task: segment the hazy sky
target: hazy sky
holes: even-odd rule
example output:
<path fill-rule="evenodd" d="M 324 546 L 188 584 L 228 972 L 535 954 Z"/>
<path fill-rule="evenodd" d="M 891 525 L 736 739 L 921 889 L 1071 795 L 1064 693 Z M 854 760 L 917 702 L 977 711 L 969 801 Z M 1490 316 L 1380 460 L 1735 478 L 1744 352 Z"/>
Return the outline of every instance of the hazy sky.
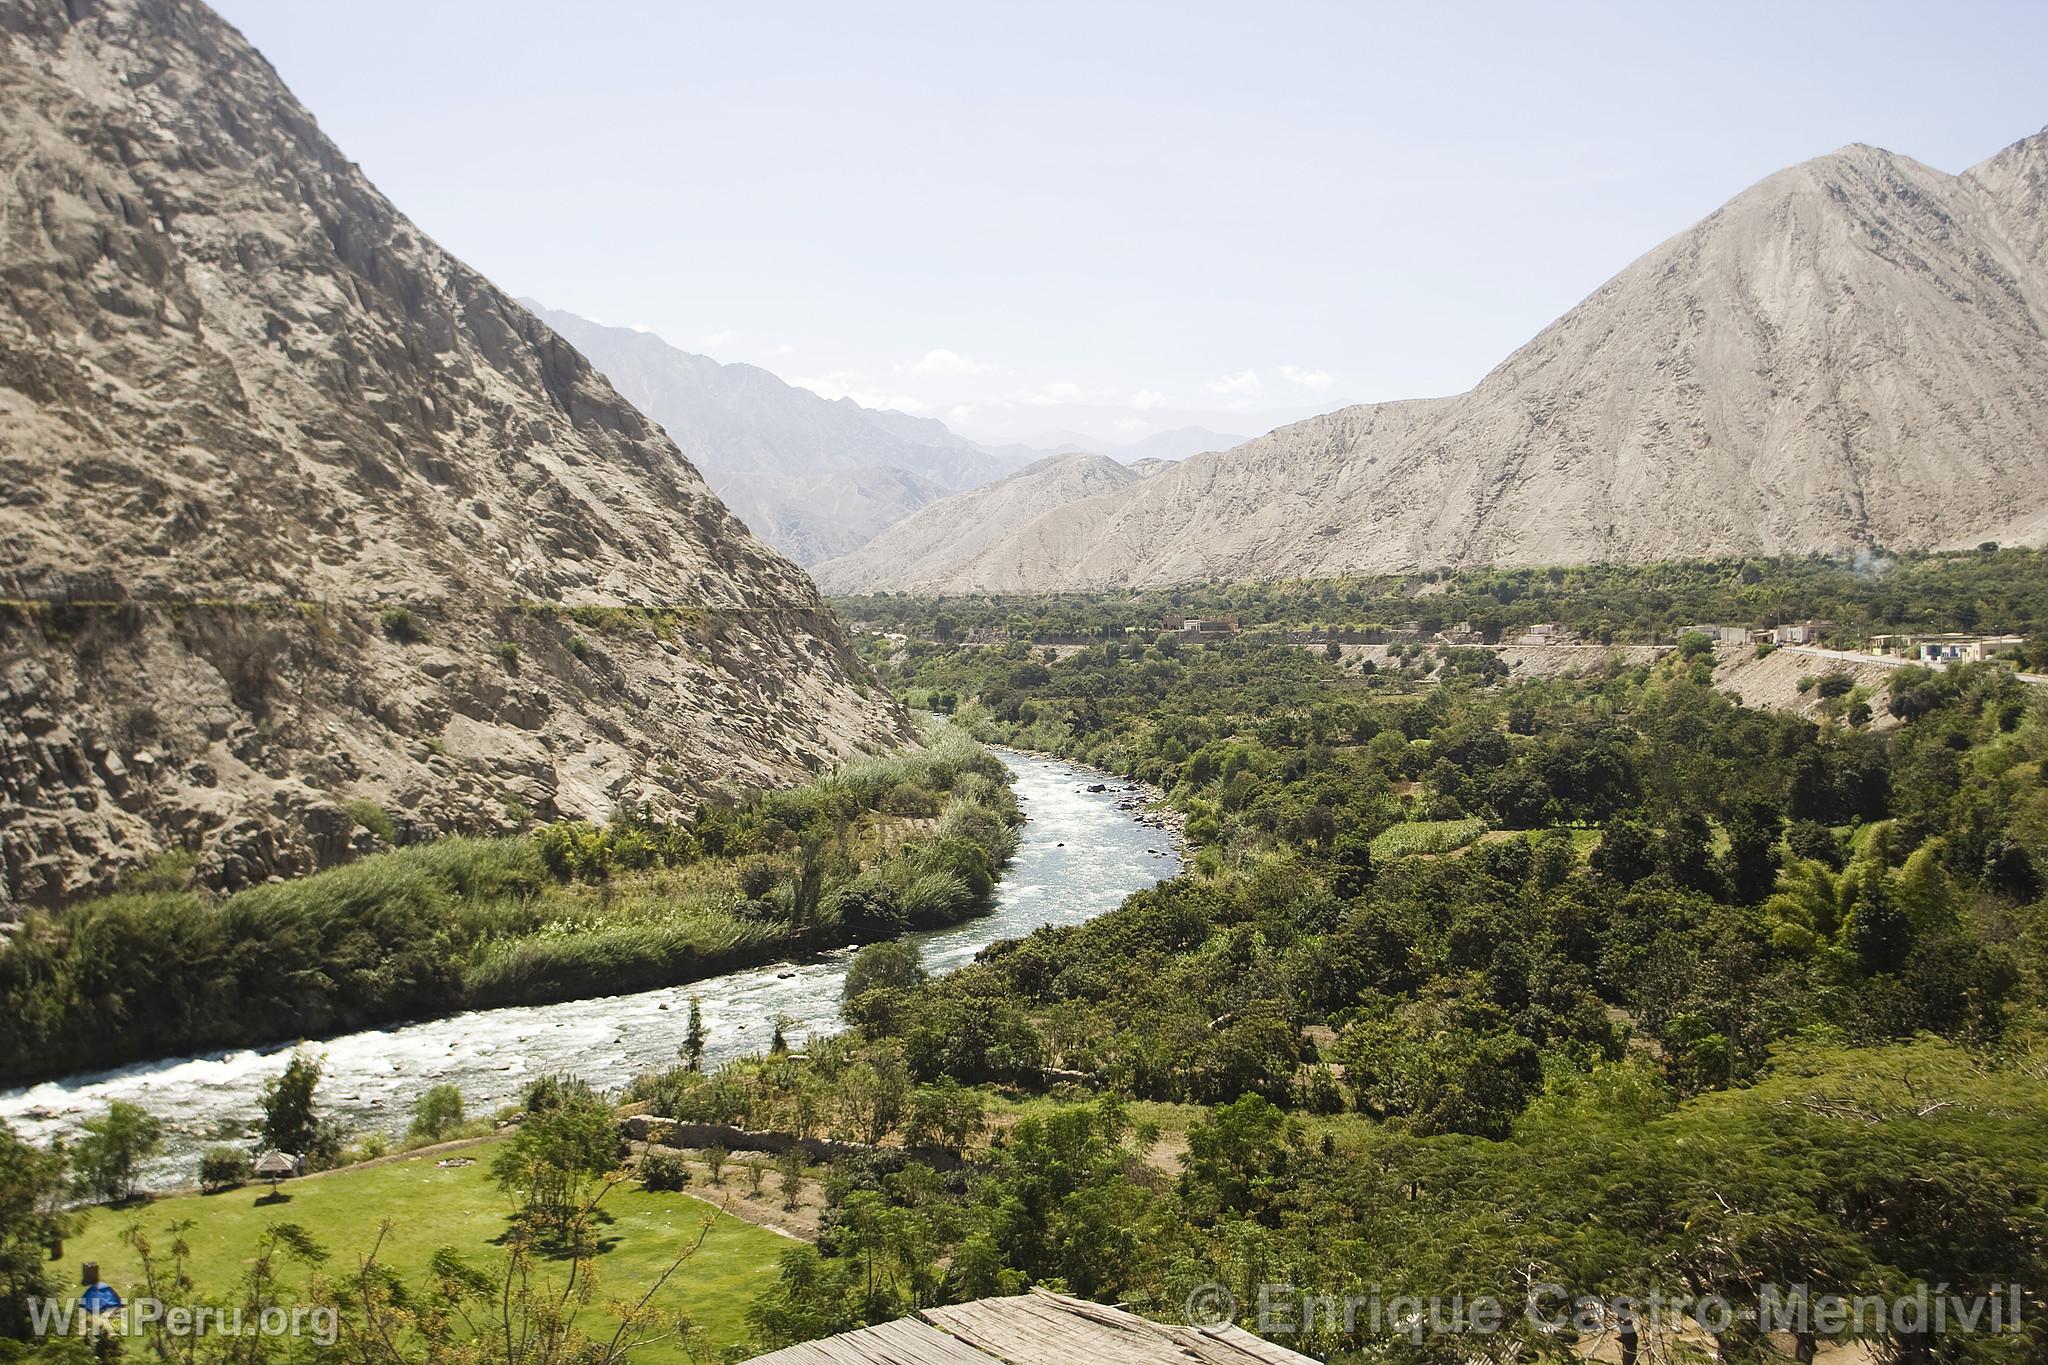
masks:
<path fill-rule="evenodd" d="M 1956 172 L 2048 122 L 2048 4 L 1609 4 L 789 3 L 541 3 L 524 0 L 214 0 L 269 58 L 342 148 L 426 231 L 509 290 L 613 324 L 646 326 L 686 349 L 761 364 L 820 391 L 940 416 L 976 437 L 1030 436 L 1067 427 L 1121 440 L 1190 421 L 1245 434 L 1314 408 L 1460 390 L 1629 261 L 1771 171 L 1852 141 L 1871 142 Z"/>

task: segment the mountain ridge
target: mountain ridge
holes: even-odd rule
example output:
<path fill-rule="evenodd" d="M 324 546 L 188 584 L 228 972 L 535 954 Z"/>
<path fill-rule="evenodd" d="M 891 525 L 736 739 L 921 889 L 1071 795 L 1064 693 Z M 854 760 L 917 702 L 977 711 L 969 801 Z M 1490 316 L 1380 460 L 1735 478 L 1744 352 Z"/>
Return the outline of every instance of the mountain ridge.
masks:
<path fill-rule="evenodd" d="M 986 487 L 959 493 L 927 505 L 884 531 L 854 552 L 812 566 L 812 576 L 824 592 L 857 595 L 885 582 L 912 588 L 929 581 L 938 581 L 1009 532 L 1045 511 L 1134 484 L 1147 474 L 1104 456 L 1079 452 L 1047 456 Z"/>
<path fill-rule="evenodd" d="M 1909 550 L 2042 537 L 2048 525 L 2048 279 L 2042 250 L 2048 134 L 2035 134 L 1954 177 L 1892 153 L 1855 144 L 1775 173 L 1635 260 L 1459 395 L 1353 407 L 1291 425 L 1227 451 L 1194 457 L 1148 481 L 1048 511 L 926 589 L 949 591 L 1081 590 L 1207 580 L 1443 567 L 1842 549 L 1878 545 Z"/>
<path fill-rule="evenodd" d="M 692 454 L 712 490 L 757 534 L 804 565 L 852 550 L 927 502 L 999 479 L 1014 466 L 1012 458 L 959 437 L 935 419 L 864 407 L 848 399 L 829 400 L 756 365 L 724 362 L 683 350 L 651 332 L 599 324 L 569 312 L 533 304 L 534 310 L 610 378 L 616 389 Z"/>
<path fill-rule="evenodd" d="M 0 848 L 0 910 L 107 889 L 124 869 L 176 851 L 205 883 L 229 888 L 311 870 L 396 838 L 517 829 L 533 818 L 605 818 L 624 803 L 681 810 L 721 785 L 790 782 L 836 760 L 909 739 L 907 718 L 877 694 L 806 576 L 739 525 L 673 445 L 552 331 L 415 228 L 340 152 L 240 34 L 197 0 L 26 0 L 0 8 L 0 483 Z"/>

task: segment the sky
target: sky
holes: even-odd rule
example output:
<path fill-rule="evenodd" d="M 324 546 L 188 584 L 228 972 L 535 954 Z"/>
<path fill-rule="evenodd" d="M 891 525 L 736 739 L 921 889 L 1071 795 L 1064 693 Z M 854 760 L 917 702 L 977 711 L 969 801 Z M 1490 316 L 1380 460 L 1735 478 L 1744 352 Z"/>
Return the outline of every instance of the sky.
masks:
<path fill-rule="evenodd" d="M 1077 432 L 1109 445 L 1189 423 L 1241 436 L 1348 403 L 1459 392 L 1633 259 L 1773 171 L 1854 141 L 1879 145 L 1955 173 L 2048 123 L 2048 3 L 1423 4 L 1008 2 L 886 3 L 450 0 L 213 0 L 271 61 L 329 134 L 420 227 L 507 290 L 614 325 L 645 327 L 686 350 L 758 364 L 822 394 L 938 417 L 978 440 Z"/>

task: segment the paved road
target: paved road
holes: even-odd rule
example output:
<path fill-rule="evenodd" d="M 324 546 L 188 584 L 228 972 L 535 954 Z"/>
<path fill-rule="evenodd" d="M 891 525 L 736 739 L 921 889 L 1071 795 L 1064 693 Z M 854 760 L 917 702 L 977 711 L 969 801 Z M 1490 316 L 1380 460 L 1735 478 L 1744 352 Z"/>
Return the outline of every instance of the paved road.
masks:
<path fill-rule="evenodd" d="M 1785 645 L 1779 647 L 1788 652 L 1833 660 L 1886 667 L 1898 667 L 1920 662 L 1916 660 L 1858 652 L 1834 650 L 1810 646 Z M 2036 685 L 2048 685 L 2048 675 L 2021 672 L 2016 675 L 2021 681 Z M 1947 669 L 1948 663 L 1942 662 L 1924 665 L 1936 669 Z"/>

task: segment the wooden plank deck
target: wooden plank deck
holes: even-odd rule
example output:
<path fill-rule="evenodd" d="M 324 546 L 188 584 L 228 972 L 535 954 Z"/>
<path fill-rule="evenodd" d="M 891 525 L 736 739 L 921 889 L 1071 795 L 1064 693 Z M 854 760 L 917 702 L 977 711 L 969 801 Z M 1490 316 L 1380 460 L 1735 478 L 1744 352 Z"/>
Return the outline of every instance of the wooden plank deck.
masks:
<path fill-rule="evenodd" d="M 927 1309 L 914 1317 L 790 1347 L 755 1359 L 750 1365 L 1317 1365 L 1314 1361 L 1231 1325 L 1198 1328 L 1151 1321 L 1114 1307 L 1037 1289 L 1026 1294 Z"/>

